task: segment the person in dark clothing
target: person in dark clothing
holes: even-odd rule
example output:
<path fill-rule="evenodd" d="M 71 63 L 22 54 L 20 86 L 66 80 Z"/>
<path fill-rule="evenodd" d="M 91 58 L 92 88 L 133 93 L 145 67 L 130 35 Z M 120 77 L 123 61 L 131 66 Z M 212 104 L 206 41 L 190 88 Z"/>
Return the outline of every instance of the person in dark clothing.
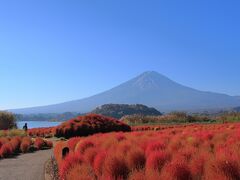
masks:
<path fill-rule="evenodd" d="M 23 130 L 27 131 L 28 129 L 27 123 L 25 123 L 24 127 L 23 125 Z"/>

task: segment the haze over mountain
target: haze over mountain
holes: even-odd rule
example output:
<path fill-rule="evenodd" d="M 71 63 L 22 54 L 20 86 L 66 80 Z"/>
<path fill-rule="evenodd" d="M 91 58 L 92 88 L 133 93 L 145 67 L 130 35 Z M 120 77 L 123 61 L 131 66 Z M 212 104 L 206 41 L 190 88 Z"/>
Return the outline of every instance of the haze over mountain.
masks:
<path fill-rule="evenodd" d="M 240 106 L 240 101 L 238 97 L 231 96 L 224 94 L 210 92 L 206 92 L 197 90 L 181 85 L 158 73 L 153 71 L 148 71 L 120 85 L 102 93 L 86 98 L 74 101 L 71 101 L 59 104 L 38 107 L 19 109 L 9 110 L 15 113 L 29 114 L 32 113 L 52 113 L 75 112 L 80 112 L 82 113 L 89 112 L 98 106 L 111 103 L 118 104 L 143 104 L 157 109 L 160 111 L 189 110 L 213 109 L 222 108 L 226 108 Z"/>

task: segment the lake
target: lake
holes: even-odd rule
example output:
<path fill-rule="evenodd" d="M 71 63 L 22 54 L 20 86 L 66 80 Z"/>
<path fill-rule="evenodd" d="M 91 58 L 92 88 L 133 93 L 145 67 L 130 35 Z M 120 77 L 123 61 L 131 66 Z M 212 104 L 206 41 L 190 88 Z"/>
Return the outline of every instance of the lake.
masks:
<path fill-rule="evenodd" d="M 19 121 L 18 120 L 17 125 L 20 130 L 24 125 L 26 123 L 28 124 L 28 128 L 30 129 L 33 128 L 48 127 L 56 126 L 62 123 L 63 122 L 57 122 L 41 121 Z"/>

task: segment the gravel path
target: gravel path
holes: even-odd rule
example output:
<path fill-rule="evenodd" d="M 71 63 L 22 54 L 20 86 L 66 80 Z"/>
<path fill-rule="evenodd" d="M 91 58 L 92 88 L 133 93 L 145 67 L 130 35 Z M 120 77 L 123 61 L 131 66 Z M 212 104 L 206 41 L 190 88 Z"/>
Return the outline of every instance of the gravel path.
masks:
<path fill-rule="evenodd" d="M 0 180 L 44 180 L 44 168 L 45 162 L 53 155 L 53 151 L 54 150 L 50 149 L 49 150 L 45 150 L 37 151 L 33 153 L 22 154 L 16 157 L 8 159 L 4 159 L 0 160 Z"/>

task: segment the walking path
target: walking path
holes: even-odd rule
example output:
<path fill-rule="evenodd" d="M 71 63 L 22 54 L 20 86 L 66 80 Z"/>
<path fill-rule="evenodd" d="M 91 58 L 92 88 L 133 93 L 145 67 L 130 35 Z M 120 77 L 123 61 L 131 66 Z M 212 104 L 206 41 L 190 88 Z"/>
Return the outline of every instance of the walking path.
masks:
<path fill-rule="evenodd" d="M 48 149 L 50 150 L 43 150 L 37 151 L 33 153 L 22 154 L 18 156 L 12 158 L 4 159 L 0 160 L 0 180 L 44 180 L 44 166 L 46 162 L 53 154 L 53 149 Z"/>

